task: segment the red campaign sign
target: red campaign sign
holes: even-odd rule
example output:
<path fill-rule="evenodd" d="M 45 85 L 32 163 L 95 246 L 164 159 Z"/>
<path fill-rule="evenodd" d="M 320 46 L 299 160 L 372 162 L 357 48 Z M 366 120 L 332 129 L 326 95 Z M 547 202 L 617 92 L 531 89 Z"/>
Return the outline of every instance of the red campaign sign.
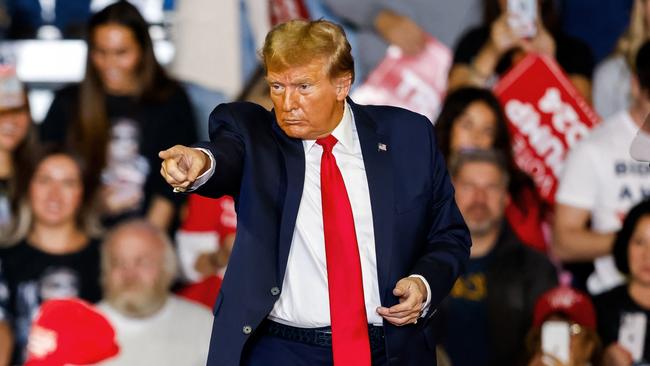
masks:
<path fill-rule="evenodd" d="M 600 119 L 571 83 L 561 68 L 553 59 L 542 55 L 530 54 L 514 66 L 495 86 L 494 92 L 503 105 L 513 139 L 512 146 L 517 165 L 533 178 L 541 195 L 548 203 L 553 204 L 559 178 L 567 153 L 571 147 L 588 133 L 590 129 L 598 123 Z"/>
<path fill-rule="evenodd" d="M 432 37 L 428 37 L 425 49 L 416 56 L 405 56 L 397 46 L 389 46 L 385 57 L 362 85 L 353 91 L 352 96 L 356 103 L 364 104 L 389 105 L 401 107 L 423 114 L 433 122 L 437 116 L 446 91 L 448 73 L 452 59 L 452 53 L 446 46 Z"/>
<path fill-rule="evenodd" d="M 274 26 L 278 24 L 286 22 L 293 19 L 309 19 L 309 14 L 303 0 L 269 0 L 269 5 L 271 21 L 271 25 Z"/>

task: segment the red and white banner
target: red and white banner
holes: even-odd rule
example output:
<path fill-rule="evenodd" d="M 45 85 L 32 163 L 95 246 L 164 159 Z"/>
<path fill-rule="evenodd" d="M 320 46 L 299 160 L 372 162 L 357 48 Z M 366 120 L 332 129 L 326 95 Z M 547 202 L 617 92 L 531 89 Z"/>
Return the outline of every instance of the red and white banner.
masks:
<path fill-rule="evenodd" d="M 309 14 L 307 8 L 302 0 L 269 0 L 271 24 L 273 26 L 295 19 L 309 19 Z"/>
<path fill-rule="evenodd" d="M 590 129 L 599 122 L 599 118 L 571 83 L 563 71 L 553 59 L 542 55 L 530 54 L 514 66 L 495 86 L 494 91 L 504 107 L 513 139 L 512 146 L 516 162 L 520 168 L 533 178 L 542 197 L 553 205 L 559 177 L 568 151 L 575 143 L 586 135 Z"/>
<path fill-rule="evenodd" d="M 398 46 L 389 46 L 385 57 L 362 85 L 353 91 L 352 96 L 355 102 L 362 104 L 389 105 L 401 107 L 426 115 L 433 122 L 437 116 L 446 91 L 448 73 L 452 59 L 452 54 L 449 48 L 432 37 L 429 37 L 424 50 L 417 55 L 411 56 L 404 55 Z"/>

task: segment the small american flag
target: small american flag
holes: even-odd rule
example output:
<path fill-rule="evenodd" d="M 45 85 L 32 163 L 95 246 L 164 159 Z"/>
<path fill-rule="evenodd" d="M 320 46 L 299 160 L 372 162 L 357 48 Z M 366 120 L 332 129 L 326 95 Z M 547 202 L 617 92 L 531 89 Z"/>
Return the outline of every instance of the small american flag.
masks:
<path fill-rule="evenodd" d="M 378 151 L 385 151 L 383 152 L 387 151 L 387 145 L 383 143 L 378 143 Z"/>

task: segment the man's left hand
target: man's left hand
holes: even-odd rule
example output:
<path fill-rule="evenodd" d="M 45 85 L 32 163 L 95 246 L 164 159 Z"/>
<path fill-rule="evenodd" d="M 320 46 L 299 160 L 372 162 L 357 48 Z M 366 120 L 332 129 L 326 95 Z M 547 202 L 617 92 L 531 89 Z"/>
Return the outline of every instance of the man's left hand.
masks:
<path fill-rule="evenodd" d="M 420 278 L 414 277 L 407 277 L 398 281 L 393 291 L 394 295 L 399 297 L 400 303 L 389 308 L 381 307 L 377 307 L 377 313 L 393 325 L 400 326 L 411 324 L 416 324 L 422 312 L 423 304 L 427 297 L 427 292 L 425 284 Z"/>

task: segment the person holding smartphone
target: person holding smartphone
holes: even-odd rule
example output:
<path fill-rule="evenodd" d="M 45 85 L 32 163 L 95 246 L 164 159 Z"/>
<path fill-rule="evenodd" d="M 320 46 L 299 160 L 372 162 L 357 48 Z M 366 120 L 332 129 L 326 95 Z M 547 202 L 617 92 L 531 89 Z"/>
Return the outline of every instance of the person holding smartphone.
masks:
<path fill-rule="evenodd" d="M 584 366 L 596 364 L 600 353 L 600 340 L 596 331 L 596 318 L 594 306 L 587 294 L 567 286 L 561 286 L 543 293 L 536 302 L 532 326 L 527 336 L 527 349 L 532 355 L 528 366 Z"/>
<path fill-rule="evenodd" d="M 626 216 L 621 229 L 616 236 L 613 249 L 614 259 L 619 270 L 627 276 L 628 282 L 594 298 L 599 323 L 598 330 L 605 346 L 603 357 L 603 365 L 613 366 L 645 365 L 650 362 L 650 338 L 648 330 L 648 316 L 650 316 L 650 201 L 646 200 L 633 207 Z"/>
<path fill-rule="evenodd" d="M 527 54 L 532 52 L 546 55 L 555 59 L 568 75 L 572 83 L 589 102 L 591 98 L 591 80 L 594 63 L 592 52 L 585 43 L 567 35 L 560 29 L 559 19 L 552 0 L 485 0 L 484 24 L 465 33 L 457 45 L 454 54 L 454 60 L 449 76 L 449 89 L 453 90 L 462 86 L 474 86 L 489 87 L 513 65 Z"/>

